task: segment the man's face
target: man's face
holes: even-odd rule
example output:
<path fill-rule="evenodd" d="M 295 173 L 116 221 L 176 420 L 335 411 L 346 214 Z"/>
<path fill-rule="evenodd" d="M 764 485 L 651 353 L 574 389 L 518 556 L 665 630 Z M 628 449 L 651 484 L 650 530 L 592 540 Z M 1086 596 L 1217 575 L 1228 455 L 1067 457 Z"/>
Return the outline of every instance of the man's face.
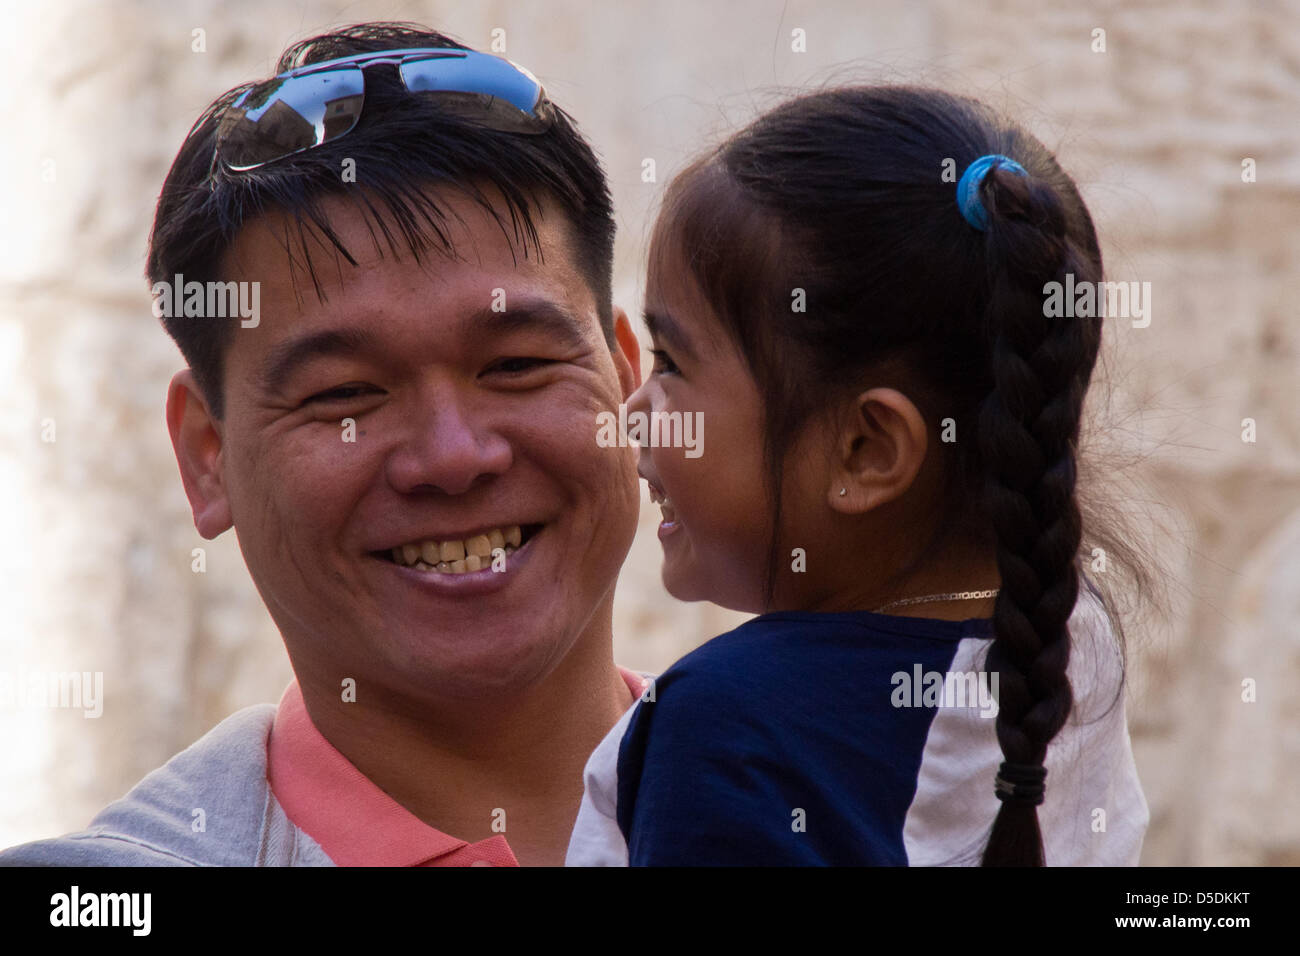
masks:
<path fill-rule="evenodd" d="M 261 323 L 234 331 L 224 378 L 226 417 L 220 425 L 219 479 L 245 560 L 299 671 L 336 687 L 347 676 L 420 695 L 468 697 L 526 684 L 547 674 L 583 639 L 607 641 L 613 586 L 635 531 L 638 503 L 634 450 L 597 447 L 597 415 L 615 409 L 636 385 L 636 348 L 629 332 L 613 354 L 603 338 L 593 293 L 572 259 L 566 218 L 551 204 L 535 215 L 544 263 L 533 248 L 525 259 L 482 208 L 452 190 L 438 192 L 457 260 L 431 254 L 424 264 L 375 252 L 376 239 L 351 202 L 326 205 L 332 225 L 359 263 L 356 267 L 312 249 L 327 301 L 319 301 L 298 258 L 291 270 L 281 218 L 266 218 L 243 229 L 228 253 L 224 279 L 260 282 Z M 476 573 L 455 562 L 462 548 L 481 550 L 480 536 L 489 536 L 491 551 Z M 195 507 L 201 533 L 220 533 L 223 509 Z M 430 570 L 406 563 L 417 551 Z"/>

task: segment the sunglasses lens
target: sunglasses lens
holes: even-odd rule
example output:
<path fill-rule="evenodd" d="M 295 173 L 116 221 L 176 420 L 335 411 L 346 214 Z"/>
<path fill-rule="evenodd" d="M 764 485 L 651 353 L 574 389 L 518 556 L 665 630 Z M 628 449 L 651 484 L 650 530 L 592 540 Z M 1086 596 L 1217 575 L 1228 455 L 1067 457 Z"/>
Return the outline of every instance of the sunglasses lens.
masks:
<path fill-rule="evenodd" d="M 400 67 L 401 78 L 411 93 L 436 93 L 439 108 L 491 128 L 514 133 L 541 133 L 550 127 L 554 114 L 539 83 L 533 78 L 503 59 L 479 54 L 475 56 L 455 57 L 442 56 L 404 61 Z"/>
<path fill-rule="evenodd" d="M 223 114 L 218 127 L 218 147 L 222 159 L 231 170 L 246 170 L 332 140 L 347 133 L 355 126 L 361 114 L 364 97 L 364 77 L 360 67 L 347 66 L 302 76 L 279 78 L 253 88 Z"/>

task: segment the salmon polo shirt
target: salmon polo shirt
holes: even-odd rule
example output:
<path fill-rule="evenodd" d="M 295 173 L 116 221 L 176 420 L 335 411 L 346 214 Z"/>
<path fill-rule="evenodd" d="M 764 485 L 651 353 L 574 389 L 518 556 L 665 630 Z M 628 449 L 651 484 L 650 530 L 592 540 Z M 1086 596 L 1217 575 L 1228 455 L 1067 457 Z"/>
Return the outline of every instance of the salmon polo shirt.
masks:
<path fill-rule="evenodd" d="M 422 821 L 367 778 L 326 740 L 310 720 L 298 682 L 294 680 L 284 693 L 277 710 L 269 742 L 267 775 L 272 791 L 290 820 L 318 843 L 338 866 L 411 867 L 510 866 L 520 865 L 501 833 L 473 844 L 444 833 Z M 640 697 L 648 680 L 623 667 L 618 668 L 634 697 Z"/>

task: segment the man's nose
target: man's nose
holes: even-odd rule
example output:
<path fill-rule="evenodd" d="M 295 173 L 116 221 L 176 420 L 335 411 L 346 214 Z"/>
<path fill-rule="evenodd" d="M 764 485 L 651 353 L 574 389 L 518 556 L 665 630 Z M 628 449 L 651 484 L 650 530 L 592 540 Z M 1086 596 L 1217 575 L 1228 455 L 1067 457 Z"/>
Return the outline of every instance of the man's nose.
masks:
<path fill-rule="evenodd" d="M 486 410 L 451 386 L 423 393 L 417 403 L 411 406 L 403 440 L 389 457 L 387 465 L 388 480 L 395 489 L 404 493 L 437 490 L 449 494 L 462 494 L 493 476 L 503 474 L 512 463 L 511 443 L 492 425 Z"/>

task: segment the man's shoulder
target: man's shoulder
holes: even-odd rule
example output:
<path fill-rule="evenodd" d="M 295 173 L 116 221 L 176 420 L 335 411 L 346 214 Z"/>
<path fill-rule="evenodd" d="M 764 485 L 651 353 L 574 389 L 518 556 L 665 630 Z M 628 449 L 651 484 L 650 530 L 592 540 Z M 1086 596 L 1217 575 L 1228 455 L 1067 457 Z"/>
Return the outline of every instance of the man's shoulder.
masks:
<path fill-rule="evenodd" d="M 0 865 L 89 866 L 215 865 L 224 866 L 330 864 L 317 844 L 291 824 L 272 795 L 266 778 L 267 742 L 275 717 L 275 706 L 261 703 L 238 711 L 138 783 L 127 795 L 102 810 L 84 831 L 18 846 L 0 853 Z"/>

